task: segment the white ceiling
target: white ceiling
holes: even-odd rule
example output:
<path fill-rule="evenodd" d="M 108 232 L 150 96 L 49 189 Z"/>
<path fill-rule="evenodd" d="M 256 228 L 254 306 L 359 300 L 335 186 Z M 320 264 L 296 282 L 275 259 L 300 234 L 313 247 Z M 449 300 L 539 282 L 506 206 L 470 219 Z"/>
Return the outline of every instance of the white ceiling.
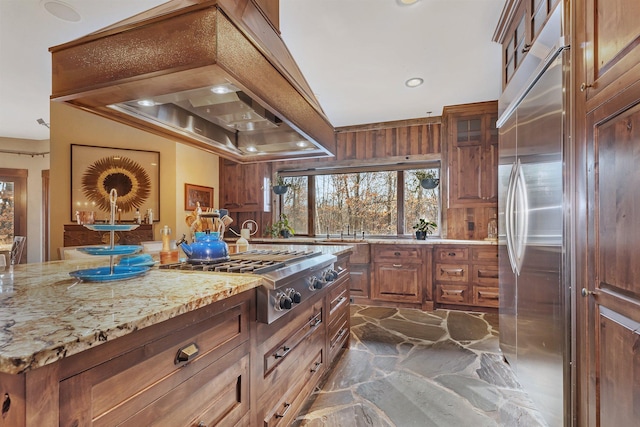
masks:
<path fill-rule="evenodd" d="M 441 115 L 442 106 L 497 99 L 500 93 L 501 49 L 491 38 L 505 0 L 420 0 L 412 6 L 400 6 L 398 0 L 280 0 L 280 24 L 283 37 L 332 124 L 336 127 L 414 118 Z M 49 124 L 49 98 L 51 91 L 51 63 L 48 48 L 80 37 L 161 3 L 166 0 L 0 0 L 0 137 L 41 140 L 50 138 L 48 129 L 36 122 L 40 117 Z M 44 9 L 44 2 L 66 2 L 82 16 L 80 22 L 67 22 L 53 16 Z M 403 84 L 409 77 L 422 77 L 426 82 L 417 88 L 409 89 Z"/>

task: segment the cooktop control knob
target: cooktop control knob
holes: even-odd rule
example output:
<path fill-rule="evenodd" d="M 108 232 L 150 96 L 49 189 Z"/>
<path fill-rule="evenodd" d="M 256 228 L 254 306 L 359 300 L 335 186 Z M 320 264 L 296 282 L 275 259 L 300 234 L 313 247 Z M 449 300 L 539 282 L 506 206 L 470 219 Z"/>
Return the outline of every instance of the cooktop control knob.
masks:
<path fill-rule="evenodd" d="M 307 280 L 309 284 L 309 289 L 313 291 L 321 289 L 323 286 L 324 282 L 316 277 L 317 276 L 311 276 L 311 277 L 307 279 Z"/>
<path fill-rule="evenodd" d="M 327 281 L 333 281 L 337 279 L 338 277 L 338 272 L 330 268 L 324 272 L 323 276 L 326 282 Z"/>
<path fill-rule="evenodd" d="M 275 299 L 274 310 L 279 311 L 291 309 L 292 305 L 292 301 L 286 293 L 280 292 L 276 294 Z"/>
<path fill-rule="evenodd" d="M 292 302 L 296 304 L 301 302 L 301 294 L 294 289 L 293 288 L 289 288 L 285 290 L 286 295 L 290 298 Z"/>

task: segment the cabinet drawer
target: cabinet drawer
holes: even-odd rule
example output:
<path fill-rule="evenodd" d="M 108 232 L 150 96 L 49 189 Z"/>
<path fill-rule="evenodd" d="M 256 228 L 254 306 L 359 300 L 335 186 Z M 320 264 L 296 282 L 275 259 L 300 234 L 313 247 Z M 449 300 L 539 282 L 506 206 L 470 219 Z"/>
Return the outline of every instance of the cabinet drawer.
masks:
<path fill-rule="evenodd" d="M 287 426 L 291 424 L 303 404 L 315 385 L 319 380 L 324 371 L 323 358 L 323 352 L 321 348 L 311 360 L 303 364 L 305 368 L 303 373 L 295 378 L 299 380 L 283 394 L 285 395 L 277 401 L 278 402 L 267 411 L 264 417 L 264 427 Z"/>
<path fill-rule="evenodd" d="M 468 248 L 437 248 L 435 252 L 434 262 L 451 262 L 468 261 Z"/>
<path fill-rule="evenodd" d="M 474 305 L 489 307 L 499 307 L 499 288 L 495 287 L 473 286 L 473 301 Z"/>
<path fill-rule="evenodd" d="M 420 248 L 406 245 L 373 245 L 373 255 L 374 261 L 393 262 L 400 262 L 416 264 L 417 263 L 422 263 L 422 252 Z"/>
<path fill-rule="evenodd" d="M 328 334 L 328 339 L 329 343 L 328 350 L 328 363 L 331 364 L 331 363 L 349 337 L 349 312 L 346 308 L 339 313 L 342 314 L 329 325 Z"/>
<path fill-rule="evenodd" d="M 328 311 L 329 309 L 327 322 L 331 323 L 336 315 L 336 313 L 344 307 L 349 306 L 349 291 L 348 280 L 344 280 L 333 289 L 330 292 L 328 296 Z"/>
<path fill-rule="evenodd" d="M 73 425 L 77 420 L 79 425 L 91 425 L 94 420 L 106 420 L 116 416 L 121 420 L 151 403 L 166 394 L 209 364 L 239 345 L 248 340 L 248 304 L 242 304 L 150 342 L 65 380 L 60 383 L 60 425 Z M 179 351 L 190 347 L 198 352 L 185 361 L 175 360 Z M 108 420 L 106 425 L 112 424 Z"/>
<path fill-rule="evenodd" d="M 470 299 L 468 293 L 468 286 L 444 285 L 436 285 L 436 302 L 442 303 L 455 304 L 470 304 Z"/>
<path fill-rule="evenodd" d="M 487 248 L 483 247 L 484 248 L 472 248 L 472 259 L 474 263 L 478 263 L 482 262 L 498 264 L 498 252 L 497 247 L 492 246 Z"/>
<path fill-rule="evenodd" d="M 313 311 L 312 315 L 307 317 L 308 320 L 304 323 L 290 335 L 274 347 L 270 349 L 263 355 L 264 361 L 264 374 L 266 378 L 274 368 L 288 359 L 294 359 L 297 357 L 289 355 L 295 354 L 294 350 L 304 339 L 315 331 L 322 327 L 323 319 L 322 308 L 318 307 Z"/>
<path fill-rule="evenodd" d="M 497 265 L 473 265 L 473 282 L 490 286 L 498 286 L 499 268 Z"/>
<path fill-rule="evenodd" d="M 468 264 L 443 264 L 437 263 L 435 270 L 435 281 L 458 282 L 468 282 Z"/>

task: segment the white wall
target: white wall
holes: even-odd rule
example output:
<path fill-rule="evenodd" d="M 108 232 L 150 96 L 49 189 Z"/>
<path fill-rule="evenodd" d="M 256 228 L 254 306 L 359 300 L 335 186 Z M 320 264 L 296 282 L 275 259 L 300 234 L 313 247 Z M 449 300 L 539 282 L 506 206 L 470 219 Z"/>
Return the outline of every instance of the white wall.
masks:
<path fill-rule="evenodd" d="M 28 169 L 27 190 L 27 262 L 42 262 L 44 258 L 43 233 L 42 191 L 42 171 L 50 169 L 50 155 L 25 155 L 6 153 L 2 152 L 0 156 L 0 168 L 17 169 Z M 49 140 L 41 141 L 6 138 L 0 137 L 0 150 L 43 153 L 48 153 L 50 149 Z"/>

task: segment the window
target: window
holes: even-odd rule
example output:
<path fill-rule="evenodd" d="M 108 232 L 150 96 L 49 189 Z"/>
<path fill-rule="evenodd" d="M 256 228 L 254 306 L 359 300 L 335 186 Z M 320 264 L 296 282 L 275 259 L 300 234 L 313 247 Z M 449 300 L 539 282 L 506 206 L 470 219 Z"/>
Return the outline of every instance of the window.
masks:
<path fill-rule="evenodd" d="M 307 176 L 289 176 L 285 180 L 291 184 L 289 191 L 282 197 L 282 212 L 287 215 L 297 234 L 325 235 L 338 236 L 347 234 L 361 236 L 363 232 L 368 236 L 392 236 L 413 234 L 412 226 L 421 218 L 440 224 L 440 198 L 439 187 L 432 189 L 423 189 L 415 175 L 417 170 L 431 172 L 439 177 L 439 167 L 430 167 L 420 169 L 355 172 Z M 308 190 L 310 186 L 315 188 L 311 195 Z M 313 212 L 309 212 L 309 206 L 314 206 Z"/>

